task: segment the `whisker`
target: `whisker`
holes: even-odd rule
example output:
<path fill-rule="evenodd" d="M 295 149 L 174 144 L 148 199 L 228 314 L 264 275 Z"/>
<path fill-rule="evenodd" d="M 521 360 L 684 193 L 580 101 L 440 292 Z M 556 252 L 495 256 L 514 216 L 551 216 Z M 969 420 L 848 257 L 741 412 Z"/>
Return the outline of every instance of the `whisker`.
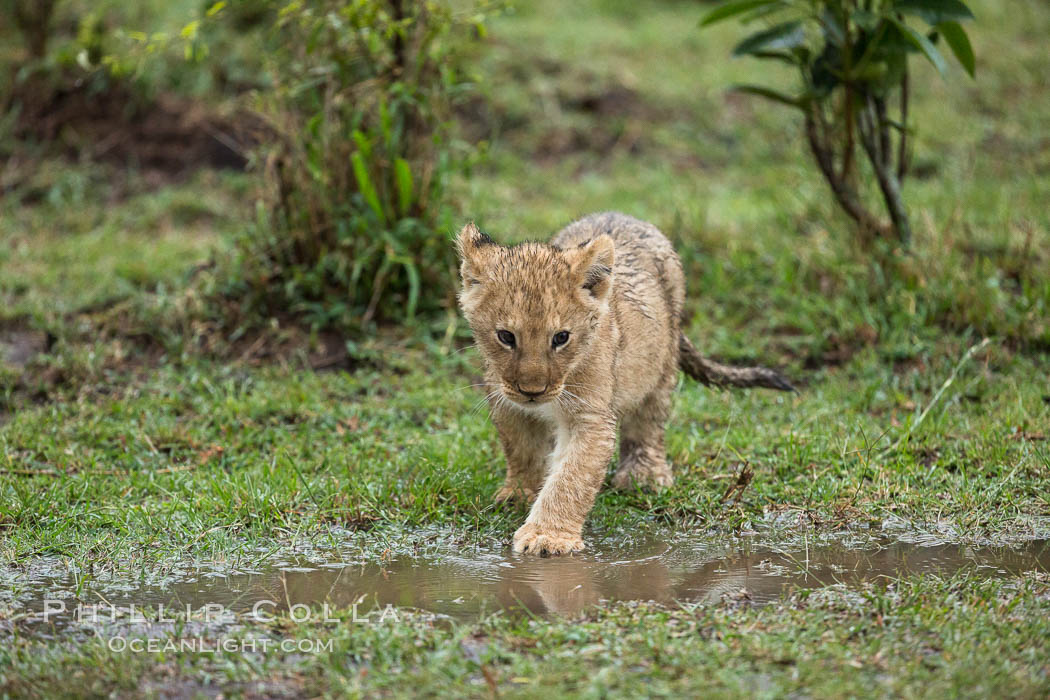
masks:
<path fill-rule="evenodd" d="M 470 410 L 470 415 L 476 414 L 485 403 L 490 401 L 494 398 L 498 398 L 502 396 L 498 389 L 491 392 L 477 401 Z"/>
<path fill-rule="evenodd" d="M 562 393 L 567 395 L 582 404 L 590 408 L 593 408 L 593 405 L 589 402 L 568 390 L 567 389 L 563 389 Z"/>
<path fill-rule="evenodd" d="M 575 411 L 580 404 L 580 400 L 569 392 L 563 391 L 557 398 L 561 406 L 567 411 Z"/>
<path fill-rule="evenodd" d="M 475 343 L 458 349 L 450 354 L 450 356 L 458 354 L 472 348 L 477 348 L 477 344 Z"/>
<path fill-rule="evenodd" d="M 491 386 L 491 384 L 487 382 L 472 384 L 461 387 L 454 389 L 454 392 L 458 393 L 472 388 Z"/>
<path fill-rule="evenodd" d="M 592 386 L 576 383 L 566 383 L 562 385 L 565 388 L 572 388 L 578 391 L 582 390 L 586 392 L 592 390 Z"/>

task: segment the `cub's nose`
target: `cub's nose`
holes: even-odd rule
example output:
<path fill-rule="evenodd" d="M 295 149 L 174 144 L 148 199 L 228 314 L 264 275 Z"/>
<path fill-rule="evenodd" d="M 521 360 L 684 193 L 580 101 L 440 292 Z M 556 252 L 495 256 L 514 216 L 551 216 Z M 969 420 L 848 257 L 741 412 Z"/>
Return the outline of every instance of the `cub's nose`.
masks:
<path fill-rule="evenodd" d="M 518 391 L 523 395 L 529 398 L 534 398 L 540 396 L 545 393 L 547 389 L 546 385 L 541 389 L 537 390 L 532 387 L 524 388 L 521 384 L 517 384 Z"/>

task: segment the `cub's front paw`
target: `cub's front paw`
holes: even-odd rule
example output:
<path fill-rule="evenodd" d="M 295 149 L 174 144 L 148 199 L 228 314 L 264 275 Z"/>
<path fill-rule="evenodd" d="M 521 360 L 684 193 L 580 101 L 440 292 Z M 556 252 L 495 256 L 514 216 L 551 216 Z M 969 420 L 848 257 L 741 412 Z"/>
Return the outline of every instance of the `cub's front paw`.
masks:
<path fill-rule="evenodd" d="M 518 529 L 513 538 L 513 551 L 517 553 L 527 553 L 538 554 L 542 556 L 567 554 L 584 550 L 584 544 L 579 534 L 566 530 L 559 530 L 541 527 L 530 523 L 526 523 Z"/>
<path fill-rule="evenodd" d="M 531 503 L 536 499 L 537 493 L 535 490 L 515 485 L 511 486 L 504 485 L 497 493 L 494 498 L 495 502 L 500 503 L 509 500 L 524 503 Z"/>

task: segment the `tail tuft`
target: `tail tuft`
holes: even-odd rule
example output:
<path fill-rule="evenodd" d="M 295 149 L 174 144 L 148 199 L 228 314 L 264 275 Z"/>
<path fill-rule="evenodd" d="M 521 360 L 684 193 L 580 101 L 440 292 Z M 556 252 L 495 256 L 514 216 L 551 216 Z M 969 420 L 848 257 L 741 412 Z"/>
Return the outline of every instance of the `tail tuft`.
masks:
<path fill-rule="evenodd" d="M 705 358 L 684 334 L 679 335 L 679 367 L 689 376 L 707 386 L 730 387 L 762 387 L 785 391 L 797 391 L 785 377 L 775 370 L 763 367 L 735 367 L 721 364 Z"/>

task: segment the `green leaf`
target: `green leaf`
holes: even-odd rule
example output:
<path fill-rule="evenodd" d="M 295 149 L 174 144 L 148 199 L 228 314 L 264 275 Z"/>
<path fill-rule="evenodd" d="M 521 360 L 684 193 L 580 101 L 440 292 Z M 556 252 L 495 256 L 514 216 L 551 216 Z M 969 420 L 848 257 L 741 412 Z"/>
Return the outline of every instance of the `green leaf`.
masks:
<path fill-rule="evenodd" d="M 865 82 L 877 82 L 885 78 L 889 71 L 888 63 L 884 61 L 869 61 L 861 70 L 855 71 L 852 76 L 853 79 Z"/>
<path fill-rule="evenodd" d="M 766 30 L 753 34 L 742 41 L 733 49 L 733 55 L 739 56 L 786 49 L 794 49 L 803 45 L 805 37 L 801 22 L 793 21 L 778 25 Z"/>
<path fill-rule="evenodd" d="M 891 18 L 891 22 L 897 27 L 908 41 L 919 49 L 924 54 L 943 76 L 946 72 L 947 68 L 947 64 L 943 56 L 931 42 L 923 35 L 903 22 L 895 18 Z"/>
<path fill-rule="evenodd" d="M 396 261 L 392 259 L 390 251 L 387 249 L 387 254 L 383 256 L 374 276 L 371 283 L 371 288 L 378 298 L 382 298 L 386 283 L 385 278 L 390 269 Z"/>
<path fill-rule="evenodd" d="M 839 16 L 828 8 L 821 13 L 820 24 L 826 45 L 831 45 L 836 47 L 840 47 L 844 46 L 846 37 L 845 29 Z"/>
<path fill-rule="evenodd" d="M 413 179 L 409 165 L 407 161 L 401 157 L 397 157 L 394 162 L 395 170 L 395 180 L 398 194 L 399 210 L 402 215 L 406 214 L 412 202 L 414 184 Z"/>
<path fill-rule="evenodd" d="M 323 162 L 323 153 L 315 146 L 306 148 L 306 164 L 311 176 L 315 182 L 325 184 L 327 180 Z"/>
<path fill-rule="evenodd" d="M 862 9 L 858 9 L 853 12 L 851 16 L 854 22 L 860 27 L 867 32 L 872 33 L 876 30 L 881 19 L 876 13 Z"/>
<path fill-rule="evenodd" d="M 421 290 L 421 281 L 417 266 L 414 263 L 411 258 L 406 257 L 399 259 L 407 274 L 409 285 L 409 296 L 407 304 L 406 313 L 407 318 L 411 320 L 414 316 Z"/>
<path fill-rule="evenodd" d="M 349 287 L 352 291 L 356 289 L 362 273 L 365 267 L 371 263 L 379 251 L 381 243 L 381 240 L 377 240 L 361 252 L 357 253 L 354 257 L 354 262 L 350 279 Z"/>
<path fill-rule="evenodd" d="M 932 26 L 946 22 L 965 20 L 975 18 L 972 12 L 961 0 L 896 0 L 893 5 L 893 10 L 903 14 L 910 14 L 918 16 Z"/>
<path fill-rule="evenodd" d="M 806 63 L 806 58 L 795 53 L 791 53 L 786 51 L 758 51 L 750 54 L 758 58 L 766 58 L 776 60 L 795 66 Z"/>
<path fill-rule="evenodd" d="M 699 26 L 704 27 L 733 17 L 761 7 L 773 4 L 779 0 L 734 0 L 725 3 L 717 7 L 702 18 Z"/>
<path fill-rule="evenodd" d="M 363 158 L 370 161 L 372 157 L 372 146 L 371 142 L 365 134 L 358 129 L 354 129 L 351 134 L 352 138 L 357 146 L 358 150 L 363 154 Z"/>
<path fill-rule="evenodd" d="M 323 112 L 319 112 L 309 119 L 305 125 L 304 129 L 314 140 L 321 141 L 321 126 L 325 115 Z"/>
<path fill-rule="evenodd" d="M 797 108 L 801 110 L 805 108 L 805 99 L 800 97 L 794 97 L 766 87 L 762 86 L 747 84 L 740 84 L 729 87 L 734 92 L 757 95 L 776 102 Z"/>
<path fill-rule="evenodd" d="M 971 77 L 975 77 L 976 61 L 973 48 L 965 31 L 958 22 L 945 22 L 936 26 L 943 36 L 946 42 L 959 62 Z"/>
<path fill-rule="evenodd" d="M 785 0 L 779 0 L 778 2 L 758 8 L 744 17 L 740 19 L 741 24 L 748 24 L 782 11 L 791 5 Z"/>
<path fill-rule="evenodd" d="M 325 180 L 324 171 L 324 157 L 318 148 L 307 148 L 307 168 L 310 172 L 310 176 L 314 178 L 314 183 L 324 184 Z"/>
<path fill-rule="evenodd" d="M 386 219 L 376 190 L 367 170 L 364 160 L 360 151 L 355 151 L 351 157 L 354 174 L 358 184 L 358 188 L 366 202 L 375 213 L 381 224 L 385 225 Z"/>

